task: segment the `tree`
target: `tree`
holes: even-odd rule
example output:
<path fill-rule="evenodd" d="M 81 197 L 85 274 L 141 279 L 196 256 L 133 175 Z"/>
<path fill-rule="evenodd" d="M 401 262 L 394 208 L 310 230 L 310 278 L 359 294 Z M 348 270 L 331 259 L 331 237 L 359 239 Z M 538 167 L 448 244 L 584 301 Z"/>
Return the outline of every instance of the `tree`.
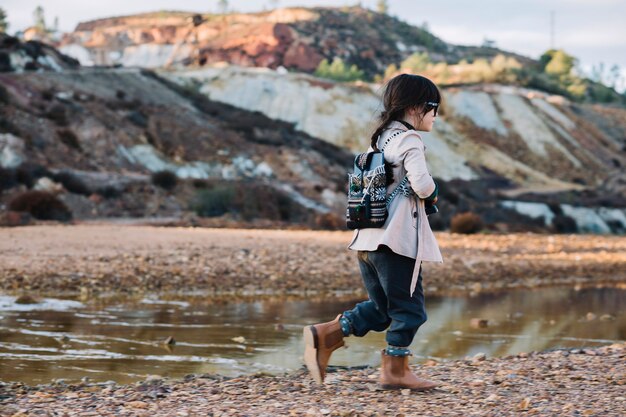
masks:
<path fill-rule="evenodd" d="M 614 64 L 611 68 L 609 72 L 609 79 L 607 84 L 614 89 L 616 89 L 621 82 L 623 77 L 622 78 L 621 68 L 616 64 Z"/>
<path fill-rule="evenodd" d="M 1 6 L 0 8 L 0 33 L 2 33 L 6 32 L 9 27 L 9 23 L 7 20 L 7 15 L 3 8 Z"/>
<path fill-rule="evenodd" d="M 556 50 L 552 49 L 543 54 L 539 59 L 545 73 L 559 76 L 564 75 L 570 75 L 577 61 L 576 58 L 568 54 L 563 50 Z"/>
<path fill-rule="evenodd" d="M 377 3 L 377 11 L 382 14 L 387 14 L 388 12 L 388 2 L 385 0 L 379 0 Z"/>
<path fill-rule="evenodd" d="M 425 52 L 421 53 L 414 53 L 404 60 L 400 65 L 401 69 L 405 69 L 410 71 L 412 73 L 419 73 L 425 71 L 431 62 L 428 53 Z"/>
<path fill-rule="evenodd" d="M 218 3 L 218 12 L 221 14 L 226 14 L 228 10 L 229 7 L 228 0 L 219 0 Z"/>
<path fill-rule="evenodd" d="M 35 9 L 33 13 L 34 22 L 34 26 L 41 31 L 46 31 L 45 15 L 43 7 L 39 5 Z"/>
<path fill-rule="evenodd" d="M 5 13 L 4 9 L 0 8 L 0 33 L 3 33 L 7 31 L 9 24 L 8 24 L 6 12 Z"/>
<path fill-rule="evenodd" d="M 315 75 L 320 77 L 332 79 L 338 81 L 342 81 L 346 82 L 359 80 L 364 78 L 364 72 L 355 65 L 348 67 L 341 58 L 335 57 L 330 65 L 327 59 L 325 59 L 320 62 L 315 72 Z"/>

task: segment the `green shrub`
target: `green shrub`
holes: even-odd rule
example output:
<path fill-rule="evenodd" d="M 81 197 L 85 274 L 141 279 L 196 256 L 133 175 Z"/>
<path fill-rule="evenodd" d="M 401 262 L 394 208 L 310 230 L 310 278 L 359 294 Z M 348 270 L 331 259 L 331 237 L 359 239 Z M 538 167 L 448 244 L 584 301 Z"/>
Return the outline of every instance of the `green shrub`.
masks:
<path fill-rule="evenodd" d="M 30 190 L 32 191 L 26 191 L 17 195 L 10 200 L 8 204 L 9 211 L 26 212 L 31 214 L 34 218 L 42 220 L 50 220 L 67 221 L 71 220 L 72 216 L 71 212 L 65 204 L 54 195 L 48 192 Z"/>
<path fill-rule="evenodd" d="M 191 205 L 192 209 L 199 215 L 205 217 L 216 217 L 228 213 L 234 217 L 248 221 L 256 219 L 264 219 L 280 221 L 304 221 L 308 219 L 309 214 L 306 208 L 302 207 L 283 192 L 263 184 L 236 181 L 213 184 L 207 181 L 207 188 L 198 190 L 196 196 Z"/>
<path fill-rule="evenodd" d="M 228 212 L 232 209 L 235 190 L 232 186 L 220 185 L 222 186 L 216 186 L 210 189 L 204 189 L 198 192 L 195 199 L 192 204 L 192 208 L 199 216 L 206 217 L 218 217 Z"/>
<path fill-rule="evenodd" d="M 450 230 L 453 233 L 468 234 L 472 234 L 480 232 L 484 226 L 482 221 L 480 217 L 474 213 L 470 212 L 462 213 L 456 215 L 451 219 Z"/>
<path fill-rule="evenodd" d="M 364 78 L 364 72 L 355 65 L 348 67 L 341 58 L 335 57 L 330 65 L 327 59 L 322 60 L 319 64 L 315 72 L 315 75 L 323 78 L 326 78 L 342 82 L 347 82 L 361 80 Z"/>
<path fill-rule="evenodd" d="M 151 176 L 151 180 L 153 184 L 162 188 L 169 191 L 174 189 L 178 183 L 178 179 L 175 173 L 171 171 L 167 170 L 161 170 L 163 171 L 154 172 Z"/>
<path fill-rule="evenodd" d="M 400 68 L 405 69 L 414 74 L 420 73 L 426 70 L 431 63 L 428 53 L 424 52 L 422 53 L 414 53 L 407 58 L 401 63 Z"/>

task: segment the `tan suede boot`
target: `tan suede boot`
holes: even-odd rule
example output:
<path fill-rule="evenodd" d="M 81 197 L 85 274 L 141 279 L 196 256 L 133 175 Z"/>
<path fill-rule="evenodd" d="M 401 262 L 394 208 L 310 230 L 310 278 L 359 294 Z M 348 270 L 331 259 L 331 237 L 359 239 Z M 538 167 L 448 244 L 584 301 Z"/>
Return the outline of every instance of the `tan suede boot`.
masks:
<path fill-rule="evenodd" d="M 332 321 L 304 327 L 303 334 L 305 345 L 305 349 L 304 358 L 306 366 L 317 383 L 322 384 L 324 380 L 328 363 L 332 352 L 345 344 L 343 340 L 344 338 L 339 319 L 341 318 L 341 314 Z"/>
<path fill-rule="evenodd" d="M 395 356 L 387 355 L 383 348 L 382 355 L 380 379 L 380 383 L 383 389 L 409 389 L 419 391 L 433 389 L 440 384 L 419 378 L 412 373 L 408 364 L 408 356 Z"/>

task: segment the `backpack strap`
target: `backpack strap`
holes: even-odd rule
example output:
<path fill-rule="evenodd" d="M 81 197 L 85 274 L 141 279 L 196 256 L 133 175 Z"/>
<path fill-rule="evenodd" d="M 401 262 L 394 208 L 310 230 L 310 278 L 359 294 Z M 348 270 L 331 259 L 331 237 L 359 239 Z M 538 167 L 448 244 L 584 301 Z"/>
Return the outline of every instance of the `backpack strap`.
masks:
<path fill-rule="evenodd" d="M 386 204 L 387 208 L 388 208 L 396 196 L 401 192 L 405 195 L 409 196 L 412 189 L 409 188 L 407 191 L 408 179 L 409 177 L 405 176 L 391 194 L 387 197 Z M 402 133 L 405 133 L 409 130 L 401 130 L 396 132 L 388 137 L 383 145 L 379 150 L 384 151 L 384 148 L 389 144 L 392 139 Z"/>
<path fill-rule="evenodd" d="M 394 190 L 387 198 L 386 203 L 387 208 L 388 208 L 394 199 L 400 192 L 407 197 L 411 195 L 412 191 L 408 185 L 408 178 L 406 175 L 403 179 Z"/>

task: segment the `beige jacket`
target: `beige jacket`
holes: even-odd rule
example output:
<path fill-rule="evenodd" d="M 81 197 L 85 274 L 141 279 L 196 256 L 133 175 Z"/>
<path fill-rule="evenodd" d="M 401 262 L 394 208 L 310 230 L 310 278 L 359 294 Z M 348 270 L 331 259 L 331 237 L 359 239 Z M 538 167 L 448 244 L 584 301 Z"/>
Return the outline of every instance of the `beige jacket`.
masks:
<path fill-rule="evenodd" d="M 425 157 L 425 146 L 417 131 L 407 131 L 405 126 L 398 122 L 392 122 L 387 130 L 383 132 L 377 144 L 379 148 L 388 137 L 399 130 L 406 131 L 391 140 L 384 150 L 385 160 L 394 164 L 394 183 L 387 187 L 388 194 L 392 192 L 406 174 L 412 188 L 419 198 L 412 197 L 408 198 L 400 194 L 395 197 L 389 208 L 389 217 L 382 228 L 369 228 L 356 230 L 348 249 L 360 251 L 373 251 L 378 249 L 379 245 L 386 245 L 395 253 L 416 259 L 416 264 L 413 274 L 410 291 L 413 295 L 417 282 L 421 261 L 438 262 L 443 262 L 437 241 L 430 227 L 426 213 L 423 199 L 431 195 L 435 189 L 435 184 L 427 168 Z"/>

